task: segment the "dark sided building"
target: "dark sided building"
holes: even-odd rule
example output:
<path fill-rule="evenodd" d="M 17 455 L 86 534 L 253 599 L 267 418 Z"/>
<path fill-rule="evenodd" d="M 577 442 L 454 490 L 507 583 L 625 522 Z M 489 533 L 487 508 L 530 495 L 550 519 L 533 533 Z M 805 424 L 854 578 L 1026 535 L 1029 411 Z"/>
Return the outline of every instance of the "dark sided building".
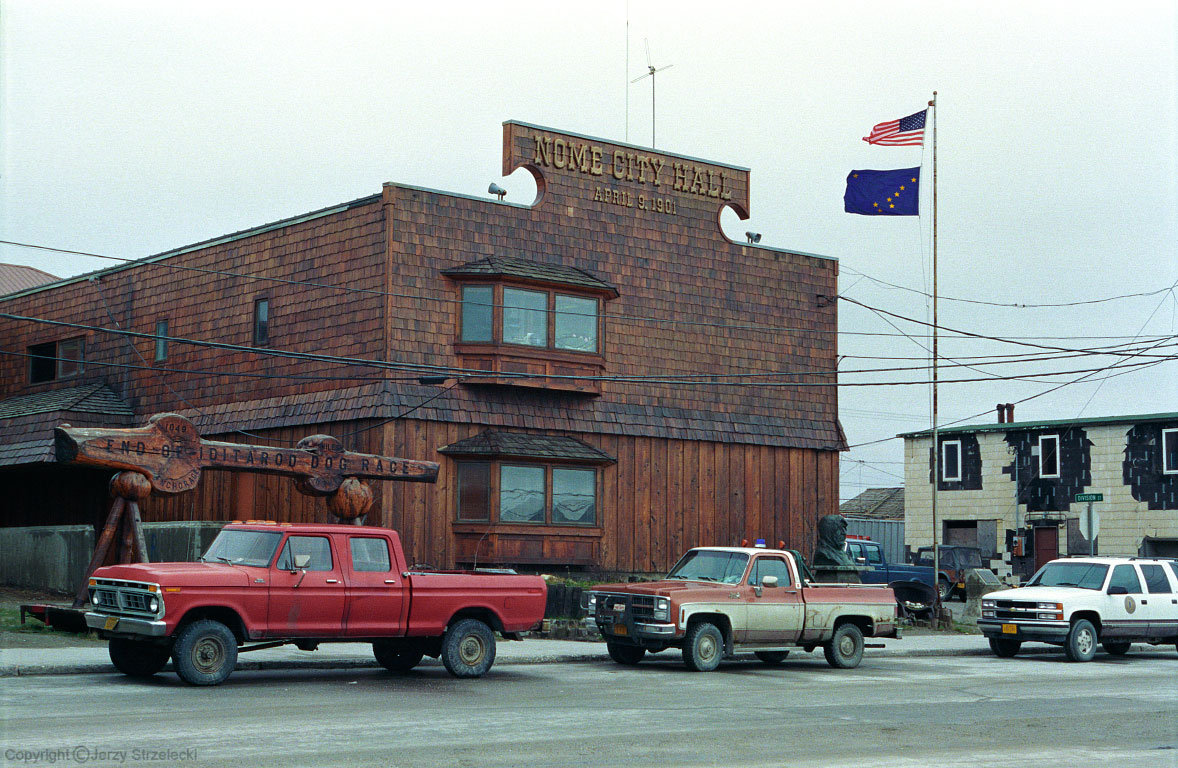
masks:
<path fill-rule="evenodd" d="M 838 455 L 846 443 L 837 419 L 836 360 L 836 260 L 729 241 L 718 224 L 724 206 L 749 216 L 749 170 L 510 121 L 504 124 L 503 173 L 526 167 L 538 185 L 535 202 L 521 204 L 390 183 L 375 195 L 74 278 L 28 288 L 0 298 L 0 339 L 0 376 L 0 525 L 26 527 L 100 523 L 106 513 L 106 473 L 53 464 L 53 426 L 139 426 L 156 412 L 175 411 L 192 418 L 205 438 L 287 446 L 314 432 L 339 436 L 350 450 L 440 462 L 438 484 L 373 483 L 378 499 L 367 523 L 399 529 L 411 558 L 439 566 L 470 563 L 650 573 L 666 569 L 689 546 L 760 537 L 810 551 L 818 518 L 837 511 Z M 322 500 L 300 495 L 289 477 L 206 471 L 194 492 L 150 498 L 143 506 L 144 522 L 256 518 L 303 522 L 331 520 Z M 420 384 L 424 375 L 449 376 L 444 384 Z M 345 359 L 295 359 L 290 351 Z M 110 333 L 115 324 L 140 336 Z"/>

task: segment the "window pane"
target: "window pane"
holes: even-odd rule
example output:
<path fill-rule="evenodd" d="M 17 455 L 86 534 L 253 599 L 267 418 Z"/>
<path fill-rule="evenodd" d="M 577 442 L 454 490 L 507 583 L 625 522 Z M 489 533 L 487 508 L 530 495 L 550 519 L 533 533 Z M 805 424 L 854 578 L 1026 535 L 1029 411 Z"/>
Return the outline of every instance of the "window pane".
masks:
<path fill-rule="evenodd" d="M 309 561 L 303 570 L 312 571 L 332 571 L 333 567 L 330 546 L 326 537 L 310 536 L 290 536 L 275 566 L 281 570 L 296 570 L 296 559 L 301 555 L 309 555 Z"/>
<path fill-rule="evenodd" d="M 167 319 L 156 323 L 155 336 L 156 334 L 154 358 L 155 361 L 164 361 L 167 357 L 167 349 L 168 323 Z"/>
<path fill-rule="evenodd" d="M 1058 438 L 1054 436 L 1049 437 L 1041 437 L 1039 442 L 1040 452 L 1040 477 L 1057 477 L 1059 473 Z"/>
<path fill-rule="evenodd" d="M 266 344 L 269 340 L 269 312 L 268 307 L 269 303 L 267 299 L 260 299 L 255 302 L 254 325 L 254 344 Z"/>
<path fill-rule="evenodd" d="M 487 462 L 462 462 L 457 464 L 458 492 L 458 520 L 488 521 L 490 517 L 490 494 L 491 464 Z"/>
<path fill-rule="evenodd" d="M 1110 589 L 1115 586 L 1121 586 L 1126 588 L 1128 594 L 1140 594 L 1142 591 L 1141 584 L 1135 569 L 1132 565 L 1127 564 L 1115 566 L 1109 585 Z"/>
<path fill-rule="evenodd" d="M 1165 473 L 1178 473 L 1178 429 L 1168 429 L 1163 431 L 1163 469 Z"/>
<path fill-rule="evenodd" d="M 1161 565 L 1142 565 L 1141 568 L 1146 581 L 1147 589 L 1149 593 L 1160 593 L 1164 594 L 1172 592 L 1164 570 Z"/>
<path fill-rule="evenodd" d="M 948 481 L 955 481 L 960 480 L 960 442 L 953 441 L 942 444 L 943 452 L 942 460 L 943 476 L 943 480 Z"/>
<path fill-rule="evenodd" d="M 492 342 L 493 302 L 493 286 L 464 286 L 462 290 L 462 319 L 461 340 L 468 342 Z"/>
<path fill-rule="evenodd" d="M 501 469 L 500 482 L 500 494 L 499 521 L 505 523 L 514 522 L 545 523 L 545 471 L 543 467 L 503 465 Z"/>
<path fill-rule="evenodd" d="M 384 539 L 376 538 L 350 538 L 350 547 L 353 566 L 353 570 L 359 572 L 386 572 L 390 570 L 390 560 L 387 543 Z"/>
<path fill-rule="evenodd" d="M 578 351 L 597 352 L 597 300 L 561 295 L 555 296 L 555 336 L 554 343 L 556 348 Z"/>
<path fill-rule="evenodd" d="M 505 288 L 503 292 L 503 342 L 536 346 L 547 346 L 547 293 Z"/>
<path fill-rule="evenodd" d="M 553 523 L 569 523 L 587 525 L 596 524 L 595 513 L 596 470 L 553 468 L 553 510 L 552 519 Z"/>
<path fill-rule="evenodd" d="M 865 546 L 864 550 L 868 564 L 883 564 L 882 556 L 882 552 L 879 547 Z"/>
<path fill-rule="evenodd" d="M 84 339 L 77 338 L 60 342 L 57 346 L 57 374 L 59 378 L 74 376 L 79 374 L 83 371 L 84 349 Z"/>
<path fill-rule="evenodd" d="M 28 346 L 30 366 L 30 383 L 37 383 L 51 381 L 56 378 L 57 365 L 55 358 L 57 354 L 57 344 L 52 342 Z"/>

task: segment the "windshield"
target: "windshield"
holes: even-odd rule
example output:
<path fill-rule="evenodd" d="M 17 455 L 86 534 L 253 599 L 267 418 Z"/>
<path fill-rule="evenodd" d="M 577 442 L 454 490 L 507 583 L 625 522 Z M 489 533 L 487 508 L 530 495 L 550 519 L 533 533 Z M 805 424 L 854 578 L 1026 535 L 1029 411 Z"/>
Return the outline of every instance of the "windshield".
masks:
<path fill-rule="evenodd" d="M 268 566 L 282 537 L 280 532 L 241 530 L 222 530 L 200 560 L 207 562 L 221 562 L 233 564 L 263 567 Z"/>
<path fill-rule="evenodd" d="M 1109 567 L 1105 564 L 1076 562 L 1060 562 L 1047 564 L 1036 573 L 1026 586 L 1053 586 L 1076 587 L 1086 589 L 1101 590 Z"/>
<path fill-rule="evenodd" d="M 683 579 L 736 584 L 741 582 L 749 557 L 746 553 L 709 550 L 690 550 L 668 574 L 667 579 Z"/>

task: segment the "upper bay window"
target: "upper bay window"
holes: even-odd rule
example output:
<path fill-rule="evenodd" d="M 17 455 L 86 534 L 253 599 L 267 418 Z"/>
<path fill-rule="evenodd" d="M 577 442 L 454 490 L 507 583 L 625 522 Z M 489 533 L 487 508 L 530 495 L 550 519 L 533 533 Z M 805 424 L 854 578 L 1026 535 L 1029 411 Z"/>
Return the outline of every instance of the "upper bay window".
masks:
<path fill-rule="evenodd" d="M 1162 440 L 1163 474 L 1178 474 L 1178 428 L 1162 429 Z"/>
<path fill-rule="evenodd" d="M 600 384 L 594 379 L 604 373 L 604 303 L 618 296 L 617 289 L 587 272 L 571 267 L 499 257 L 490 257 L 442 272 L 458 284 L 458 303 L 455 348 L 463 368 L 486 373 L 464 378 L 467 384 L 496 384 L 600 394 Z"/>
<path fill-rule="evenodd" d="M 961 441 L 946 441 L 942 443 L 942 455 L 941 460 L 942 476 L 942 480 L 948 482 L 955 482 L 961 480 Z"/>

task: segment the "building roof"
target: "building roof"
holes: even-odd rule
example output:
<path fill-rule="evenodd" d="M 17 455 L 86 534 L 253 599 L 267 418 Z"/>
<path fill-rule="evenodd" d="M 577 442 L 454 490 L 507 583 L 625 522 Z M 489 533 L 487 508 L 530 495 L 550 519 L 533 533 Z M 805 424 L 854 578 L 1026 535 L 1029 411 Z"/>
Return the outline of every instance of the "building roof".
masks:
<path fill-rule="evenodd" d="M 442 274 L 451 277 L 480 277 L 499 276 L 514 277 L 550 283 L 582 287 L 610 293 L 615 298 L 618 294 L 616 287 L 586 271 L 569 266 L 545 263 L 504 256 L 491 256 L 463 264 L 457 267 L 443 270 Z"/>
<path fill-rule="evenodd" d="M 845 502 L 840 505 L 840 514 L 850 517 L 890 520 L 904 520 L 904 488 L 900 487 L 893 488 L 872 488 Z"/>
<path fill-rule="evenodd" d="M 43 413 L 65 411 L 122 416 L 133 416 L 133 410 L 104 384 L 100 382 L 79 386 L 49 390 L 15 397 L 0 401 L 0 420 Z"/>
<path fill-rule="evenodd" d="M 616 460 L 607 454 L 577 439 L 564 436 L 505 432 L 489 430 L 467 439 L 461 440 L 439 449 L 439 453 L 449 455 L 495 457 L 514 457 L 540 459 L 553 459 L 597 463 L 612 463 Z"/>
<path fill-rule="evenodd" d="M 1178 421 L 1178 412 L 1068 419 L 978 424 L 980 425 L 962 425 L 938 428 L 939 435 L 971 433 L 1021 431 L 1076 427 L 1172 421 Z M 910 438 L 931 437 L 932 429 L 905 433 L 900 433 L 897 437 Z"/>
<path fill-rule="evenodd" d="M 4 263 L 0 263 L 0 295 L 12 293 L 57 281 L 59 278 L 42 270 L 27 266 Z"/>

